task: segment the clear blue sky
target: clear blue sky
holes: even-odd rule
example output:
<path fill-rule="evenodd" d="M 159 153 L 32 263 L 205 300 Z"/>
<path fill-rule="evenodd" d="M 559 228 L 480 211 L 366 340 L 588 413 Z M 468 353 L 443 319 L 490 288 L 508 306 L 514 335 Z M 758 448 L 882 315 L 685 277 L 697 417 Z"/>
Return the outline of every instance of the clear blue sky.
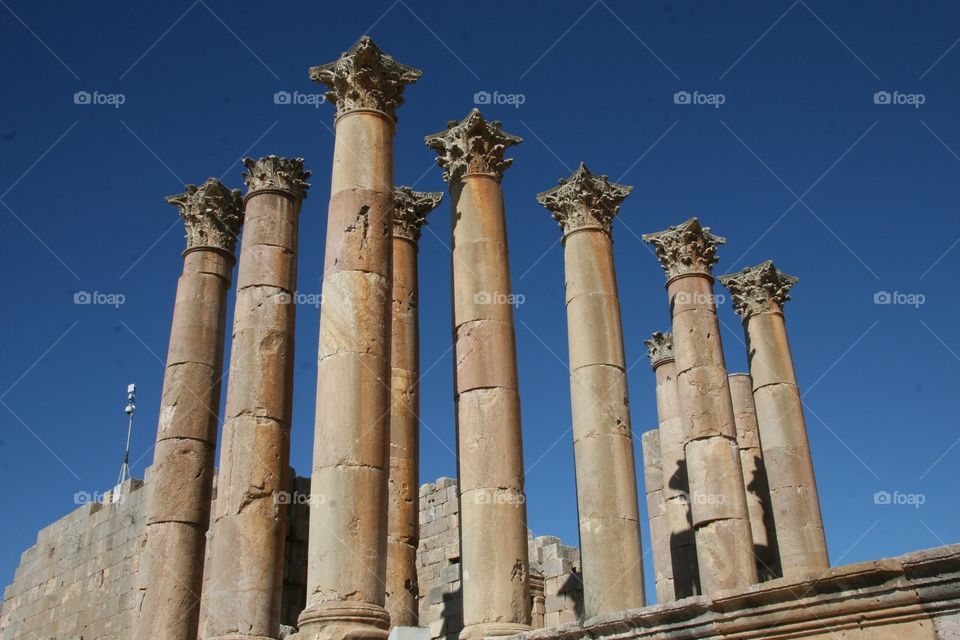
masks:
<path fill-rule="evenodd" d="M 365 32 L 396 59 L 424 70 L 421 81 L 407 89 L 396 138 L 396 179 L 422 190 L 446 190 L 422 137 L 467 114 L 478 91 L 523 95 L 523 104 L 486 105 L 482 110 L 525 139 L 504 179 L 514 289 L 526 299 L 516 312 L 530 528 L 577 541 L 560 231 L 534 196 L 572 172 L 579 161 L 634 187 L 614 231 L 638 462 L 640 432 L 656 425 L 653 379 L 641 341 L 669 324 L 662 271 L 638 236 L 696 216 L 729 241 L 720 251 L 719 274 L 770 258 L 800 280 L 786 314 L 808 421 L 832 561 L 845 564 L 958 541 L 958 439 L 960 218 L 960 100 L 955 81 L 960 68 L 960 8 L 949 2 L 832 3 L 819 0 L 760 2 L 486 2 L 482 10 L 451 2 L 256 3 L 203 0 L 166 3 L 3 1 L 0 8 L 0 52 L 7 63 L 0 105 L 0 251 L 4 312 L 0 317 L 0 484 L 5 487 L 5 524 L 0 530 L 0 581 L 6 584 L 37 530 L 72 510 L 75 491 L 104 491 L 114 482 L 123 453 L 125 385 L 136 381 L 140 391 L 133 451 L 135 476 L 149 464 L 183 237 L 177 212 L 162 199 L 212 175 L 241 188 L 239 159 L 245 154 L 303 156 L 315 177 L 302 213 L 299 291 L 319 292 L 332 147 L 332 106 L 274 104 L 276 91 L 320 93 L 307 79 L 307 67 L 333 60 Z M 449 207 L 435 212 L 421 245 L 422 395 L 422 481 L 455 473 L 450 341 Z M 298 310 L 293 466 L 304 475 L 310 468 L 319 310 L 303 305 Z M 729 369 L 745 370 L 740 324 L 728 303 L 719 310 Z M 923 494 L 922 506 L 875 505 L 877 491 Z M 77 291 L 124 295 L 122 306 L 74 305 Z M 924 295 L 923 305 L 873 304 L 877 291 Z M 123 94 L 123 105 L 74 103 L 77 91 Z M 697 100 L 724 104 L 675 104 L 679 90 Z M 906 104 L 874 104 L 879 90 Z"/>

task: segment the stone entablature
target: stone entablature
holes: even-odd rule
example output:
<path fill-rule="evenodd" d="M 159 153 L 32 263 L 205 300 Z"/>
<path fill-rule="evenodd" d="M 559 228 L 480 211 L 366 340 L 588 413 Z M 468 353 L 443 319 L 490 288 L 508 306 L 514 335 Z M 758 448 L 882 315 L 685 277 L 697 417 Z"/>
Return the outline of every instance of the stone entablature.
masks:
<path fill-rule="evenodd" d="M 800 580 L 778 579 L 754 585 L 741 591 L 721 594 L 715 598 L 691 597 L 666 604 L 631 610 L 565 625 L 513 635 L 511 640 L 620 640 L 678 638 L 689 640 L 727 640 L 804 638 L 810 640 L 875 640 L 890 638 L 917 640 L 955 640 L 960 637 L 960 543 L 915 552 L 893 558 L 834 567 L 813 579 Z"/>

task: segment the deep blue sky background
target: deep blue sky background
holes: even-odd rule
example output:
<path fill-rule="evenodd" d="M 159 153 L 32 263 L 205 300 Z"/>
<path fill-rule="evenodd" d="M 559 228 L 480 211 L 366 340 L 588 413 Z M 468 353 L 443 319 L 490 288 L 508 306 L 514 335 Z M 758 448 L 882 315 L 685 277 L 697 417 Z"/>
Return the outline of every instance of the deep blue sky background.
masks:
<path fill-rule="evenodd" d="M 960 8 L 949 2 L 628 2 L 485 2 L 482 8 L 447 2 L 228 2 L 220 0 L 150 3 L 2 0 L 0 10 L 0 54 L 6 62 L 0 105 L 0 260 L 4 313 L 0 314 L 0 485 L 5 486 L 5 524 L 0 530 L 0 582 L 7 583 L 37 530 L 72 510 L 75 491 L 105 491 L 115 480 L 123 451 L 125 385 L 136 381 L 140 390 L 133 454 L 138 478 L 150 460 L 176 281 L 181 269 L 182 224 L 163 197 L 214 175 L 239 188 L 242 155 L 302 155 L 315 176 L 302 213 L 299 290 L 319 292 L 332 147 L 333 108 L 273 104 L 275 91 L 320 93 L 307 79 L 307 67 L 333 60 L 365 32 L 400 61 L 423 69 L 423 80 L 407 89 L 396 138 L 396 182 L 427 190 L 446 190 L 422 137 L 467 114 L 477 90 L 524 94 L 523 106 L 483 106 L 484 112 L 524 139 L 504 180 L 514 289 L 526 299 L 516 313 L 530 528 L 577 541 L 560 231 L 533 197 L 586 161 L 592 169 L 634 186 L 614 231 L 638 461 L 640 432 L 656 425 L 654 385 L 642 340 L 669 323 L 661 269 L 638 236 L 696 216 L 728 239 L 716 271 L 723 274 L 770 258 L 800 279 L 786 313 L 807 417 L 832 561 L 845 564 L 960 540 L 957 401 L 960 370 L 958 207 L 960 200 L 960 46 Z M 434 215 L 421 243 L 422 392 L 422 481 L 455 475 L 450 339 L 449 210 L 447 202 Z M 299 307 L 292 465 L 304 475 L 310 468 L 319 310 Z M 744 370 L 746 361 L 739 323 L 728 302 L 720 310 L 729 370 Z M 672 96 L 678 91 L 725 94 L 723 106 L 676 105 Z M 873 104 L 875 91 L 925 94 L 922 107 Z M 123 293 L 122 307 L 74 305 L 75 292 Z M 79 90 L 124 94 L 122 107 L 73 104 Z M 924 494 L 922 507 L 875 505 L 876 491 Z M 873 304 L 880 290 L 924 294 L 923 306 Z"/>

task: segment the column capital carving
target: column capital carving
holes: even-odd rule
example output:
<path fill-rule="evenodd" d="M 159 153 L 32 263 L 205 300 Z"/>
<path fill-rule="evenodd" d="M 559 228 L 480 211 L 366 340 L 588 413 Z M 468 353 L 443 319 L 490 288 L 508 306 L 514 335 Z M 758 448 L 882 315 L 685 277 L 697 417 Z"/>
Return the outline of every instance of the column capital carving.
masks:
<path fill-rule="evenodd" d="M 438 152 L 437 164 L 444 170 L 443 179 L 448 182 L 459 178 L 464 174 L 477 173 L 492 174 L 498 181 L 502 180 L 503 173 L 512 163 L 512 159 L 503 158 L 507 147 L 522 143 L 521 138 L 504 132 L 500 121 L 487 121 L 478 109 L 474 108 L 462 121 L 448 121 L 447 130 L 424 137 L 426 146 Z"/>
<path fill-rule="evenodd" d="M 610 235 L 614 217 L 616 216 L 623 201 L 632 191 L 634 187 L 611 182 L 606 175 L 598 175 L 591 172 L 582 161 L 577 169 L 570 177 L 558 180 L 558 186 L 537 195 L 537 201 L 551 212 L 552 216 L 559 224 L 565 235 L 581 229 L 599 229 Z"/>
<path fill-rule="evenodd" d="M 305 199 L 310 186 L 306 181 L 311 175 L 310 171 L 304 169 L 304 158 L 287 159 L 273 155 L 269 155 L 258 159 L 247 157 L 242 160 L 246 170 L 241 174 L 248 189 L 248 197 L 259 191 L 281 192 L 298 201 Z"/>
<path fill-rule="evenodd" d="M 651 365 L 654 369 L 663 363 L 675 360 L 673 342 L 673 337 L 671 332 L 658 332 L 653 333 L 651 339 L 643 340 L 648 349 L 648 356 L 651 361 Z"/>
<path fill-rule="evenodd" d="M 338 117 L 354 110 L 370 109 L 386 113 L 395 123 L 397 120 L 396 110 L 404 101 L 402 95 L 404 86 L 416 82 L 422 75 L 421 71 L 397 61 L 382 51 L 369 36 L 363 36 L 348 51 L 341 53 L 339 60 L 309 68 L 309 78 L 316 83 L 325 85 L 329 88 L 324 97 L 336 105 Z"/>
<path fill-rule="evenodd" d="M 702 227 L 695 216 L 681 224 L 669 227 L 662 231 L 643 235 L 641 239 L 653 245 L 657 256 L 668 278 L 694 273 L 710 276 L 713 265 L 719 260 L 716 255 L 717 247 L 726 242 L 725 238 L 710 234 L 710 227 Z"/>
<path fill-rule="evenodd" d="M 165 201 L 177 207 L 181 216 L 184 220 L 186 230 L 187 250 L 206 248 L 221 250 L 233 254 L 244 216 L 242 196 L 240 189 L 230 189 L 214 178 L 210 178 L 200 186 L 188 184 L 184 193 L 165 197 Z"/>
<path fill-rule="evenodd" d="M 743 320 L 755 314 L 782 311 L 782 304 L 791 299 L 787 292 L 800 280 L 777 269 L 770 259 L 753 267 L 748 267 L 737 273 L 724 275 L 717 278 L 730 291 L 734 309 Z"/>
<path fill-rule="evenodd" d="M 420 237 L 422 226 L 426 224 L 426 216 L 439 204 L 443 197 L 443 192 L 420 192 L 406 186 L 396 186 L 393 192 L 394 207 L 393 228 L 394 237 L 401 237 L 417 243 Z"/>

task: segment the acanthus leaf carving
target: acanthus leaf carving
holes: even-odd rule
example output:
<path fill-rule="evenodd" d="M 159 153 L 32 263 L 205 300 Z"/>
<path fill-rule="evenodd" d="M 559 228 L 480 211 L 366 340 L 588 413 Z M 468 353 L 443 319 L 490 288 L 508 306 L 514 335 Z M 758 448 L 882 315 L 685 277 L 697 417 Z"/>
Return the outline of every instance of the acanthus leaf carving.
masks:
<path fill-rule="evenodd" d="M 782 311 L 782 305 L 790 299 L 789 290 L 798 282 L 798 278 L 780 271 L 770 259 L 758 265 L 746 268 L 737 273 L 724 275 L 717 278 L 730 291 L 734 309 L 743 320 L 755 314 Z"/>
<path fill-rule="evenodd" d="M 504 171 L 512 164 L 512 159 L 504 158 L 505 150 L 510 146 L 522 143 L 522 138 L 504 132 L 500 121 L 487 121 L 478 109 L 474 108 L 462 121 L 449 121 L 446 130 L 425 137 L 426 146 L 438 152 L 437 164 L 444 170 L 443 179 L 448 182 L 459 178 L 464 174 L 476 173 L 493 175 L 498 181 L 502 180 Z"/>
<path fill-rule="evenodd" d="M 244 181 L 248 189 L 248 195 L 260 191 L 282 191 L 297 200 L 305 199 L 310 186 L 306 181 L 311 176 L 311 172 L 304 169 L 304 158 L 287 159 L 273 155 L 269 155 L 258 159 L 248 157 L 243 159 L 243 163 L 246 168 L 242 175 Z"/>
<path fill-rule="evenodd" d="M 439 204 L 443 197 L 443 192 L 420 192 L 406 186 L 397 186 L 394 190 L 394 221 L 393 232 L 395 237 L 402 237 L 417 243 L 420 237 L 421 229 L 426 223 L 426 215 Z"/>
<path fill-rule="evenodd" d="M 643 235 L 641 239 L 653 245 L 658 259 L 668 278 L 692 273 L 710 275 L 714 264 L 720 259 L 716 255 L 718 246 L 726 242 L 725 238 L 710 234 L 710 227 L 702 227 L 695 216 L 681 224 L 669 227 L 662 231 Z"/>
<path fill-rule="evenodd" d="M 244 216 L 242 193 L 239 189 L 230 189 L 215 178 L 210 178 L 200 186 L 188 184 L 184 193 L 165 197 L 165 201 L 177 207 L 185 224 L 187 244 L 187 250 L 202 248 L 209 248 L 221 250 L 233 254 Z"/>
<path fill-rule="evenodd" d="M 623 201 L 631 192 L 634 187 L 611 182 L 606 175 L 593 174 L 582 161 L 577 170 L 569 177 L 558 181 L 558 186 L 537 195 L 538 202 L 550 211 L 566 235 L 577 230 L 588 228 L 601 229 L 609 235 L 612 229 L 612 223 Z"/>

